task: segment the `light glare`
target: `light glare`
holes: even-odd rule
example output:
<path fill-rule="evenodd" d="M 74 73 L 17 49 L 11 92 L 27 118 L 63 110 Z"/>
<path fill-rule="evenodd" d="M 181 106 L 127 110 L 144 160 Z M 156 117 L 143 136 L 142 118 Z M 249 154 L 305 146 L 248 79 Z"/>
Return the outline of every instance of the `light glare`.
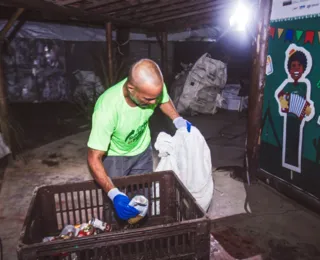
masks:
<path fill-rule="evenodd" d="M 235 13 L 231 16 L 229 21 L 231 27 L 238 31 L 244 31 L 248 23 L 250 14 L 249 9 L 249 8 L 244 5 L 240 0 L 237 7 L 235 10 Z"/>

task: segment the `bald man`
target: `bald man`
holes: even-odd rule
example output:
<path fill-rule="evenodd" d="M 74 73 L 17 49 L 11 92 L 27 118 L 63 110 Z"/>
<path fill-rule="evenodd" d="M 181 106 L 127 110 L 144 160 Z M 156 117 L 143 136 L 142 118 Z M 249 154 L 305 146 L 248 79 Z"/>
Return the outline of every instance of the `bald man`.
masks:
<path fill-rule="evenodd" d="M 88 143 L 88 163 L 94 178 L 107 193 L 109 197 L 113 202 L 117 213 L 120 218 L 126 220 L 136 216 L 140 213 L 134 208 L 129 205 L 129 198 L 118 190 L 113 184 L 110 178 L 143 173 L 148 173 L 153 171 L 153 165 L 150 130 L 148 125 L 149 120 L 155 109 L 159 104 L 162 112 L 168 116 L 173 122 L 177 129 L 184 127 L 190 132 L 191 124 L 186 120 L 179 116 L 171 101 L 166 88 L 161 71 L 157 64 L 151 60 L 147 59 L 143 59 L 133 64 L 129 72 L 129 76 L 107 90 L 101 95 L 96 103 L 92 119 L 92 128 Z"/>

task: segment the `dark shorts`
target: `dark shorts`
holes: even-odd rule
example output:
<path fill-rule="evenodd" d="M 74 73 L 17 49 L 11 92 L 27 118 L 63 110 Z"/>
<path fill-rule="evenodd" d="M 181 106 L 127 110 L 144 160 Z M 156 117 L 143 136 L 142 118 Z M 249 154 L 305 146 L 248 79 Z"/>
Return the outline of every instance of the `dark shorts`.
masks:
<path fill-rule="evenodd" d="M 120 177 L 138 174 L 149 173 L 153 171 L 152 146 L 151 148 L 151 144 L 144 152 L 138 155 L 134 156 L 106 156 L 103 161 L 104 167 L 108 174 L 109 178 Z"/>

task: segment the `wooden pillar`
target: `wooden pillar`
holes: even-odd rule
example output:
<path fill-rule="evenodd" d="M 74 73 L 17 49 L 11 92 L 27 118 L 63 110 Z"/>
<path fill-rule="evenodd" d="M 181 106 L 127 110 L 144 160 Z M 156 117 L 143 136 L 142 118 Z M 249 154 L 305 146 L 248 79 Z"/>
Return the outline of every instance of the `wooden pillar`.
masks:
<path fill-rule="evenodd" d="M 11 139 L 9 123 L 8 109 L 7 98 L 7 92 L 5 79 L 4 75 L 3 60 L 3 48 L 4 42 L 6 35 L 20 15 L 22 14 L 24 10 L 23 8 L 19 8 L 12 16 L 8 21 L 1 31 L 0 34 L 0 131 L 3 135 L 4 140 L 11 150 L 12 152 L 13 148 L 11 143 Z"/>
<path fill-rule="evenodd" d="M 4 140 L 7 145 L 12 149 L 11 145 L 10 130 L 8 122 L 9 121 L 8 112 L 7 96 L 6 85 L 4 75 L 3 62 L 3 56 L 2 58 L 3 52 L 3 44 L 4 43 L 0 42 L 0 131 L 3 135 Z"/>
<path fill-rule="evenodd" d="M 24 9 L 25 8 L 19 8 L 12 16 L 7 22 L 3 28 L 0 33 L 0 41 L 4 39 L 7 33 L 12 27 L 13 25 L 22 13 L 23 13 Z"/>
<path fill-rule="evenodd" d="M 117 46 L 118 49 L 116 53 L 116 62 L 117 66 L 116 67 L 116 71 L 114 80 L 118 81 L 119 80 L 123 78 L 123 76 L 128 74 L 129 64 L 130 46 L 129 41 L 130 43 L 130 30 L 127 28 L 119 28 L 118 27 L 116 36 Z"/>
<path fill-rule="evenodd" d="M 107 47 L 108 65 L 108 76 L 109 86 L 112 86 L 114 82 L 114 78 L 113 61 L 113 57 L 112 40 L 112 24 L 111 22 L 107 22 L 106 25 L 106 35 Z"/>
<path fill-rule="evenodd" d="M 257 35 L 254 42 L 253 64 L 252 69 L 251 81 L 249 94 L 248 115 L 248 123 L 247 140 L 246 151 L 247 161 L 248 181 L 256 179 L 256 175 L 259 167 L 259 141 L 261 129 L 262 113 L 263 98 L 266 74 L 266 60 L 268 48 L 268 38 L 270 19 L 272 4 L 272 0 L 259 0 L 259 15 L 260 19 L 258 23 Z"/>
<path fill-rule="evenodd" d="M 162 32 L 161 35 L 161 62 L 162 72 L 165 80 L 168 80 L 168 45 L 168 41 L 167 32 Z"/>

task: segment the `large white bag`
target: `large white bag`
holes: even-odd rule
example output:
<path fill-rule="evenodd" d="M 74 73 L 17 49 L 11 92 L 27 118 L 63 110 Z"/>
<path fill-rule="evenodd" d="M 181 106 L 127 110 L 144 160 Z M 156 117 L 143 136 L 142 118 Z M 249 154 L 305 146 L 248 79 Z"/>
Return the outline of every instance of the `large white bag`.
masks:
<path fill-rule="evenodd" d="M 158 135 L 155 145 L 155 147 L 159 152 L 160 161 L 155 171 L 163 171 L 170 170 L 174 171 L 193 196 L 204 211 L 207 211 L 210 205 L 213 194 L 214 186 L 212 175 L 211 153 L 205 139 L 196 127 L 192 126 L 190 134 L 185 128 L 178 129 L 173 137 L 163 132 Z"/>
<path fill-rule="evenodd" d="M 173 100 L 178 112 L 181 114 L 215 114 L 217 111 L 218 102 L 220 98 L 221 89 L 224 88 L 227 81 L 227 65 L 221 61 L 212 59 L 208 53 L 205 53 L 199 58 L 190 71 L 187 76 L 182 91 L 180 86 L 178 90 L 173 92 Z"/>

